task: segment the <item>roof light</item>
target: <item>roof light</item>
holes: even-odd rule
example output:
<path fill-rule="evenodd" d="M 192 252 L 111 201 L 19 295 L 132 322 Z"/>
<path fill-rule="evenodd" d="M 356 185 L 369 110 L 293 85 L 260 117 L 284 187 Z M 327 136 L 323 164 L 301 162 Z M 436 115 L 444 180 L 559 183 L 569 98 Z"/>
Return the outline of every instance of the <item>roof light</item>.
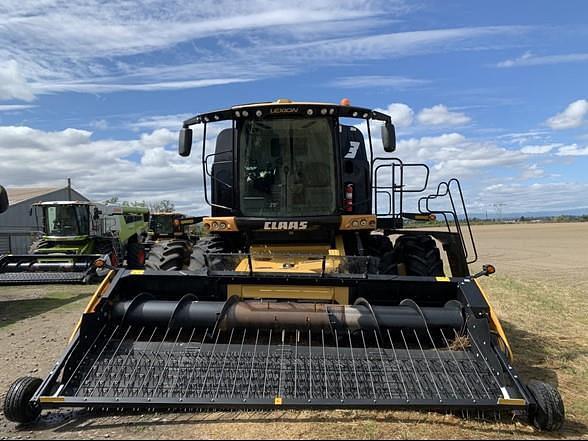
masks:
<path fill-rule="evenodd" d="M 350 106 L 351 104 L 349 98 L 343 98 L 342 100 L 341 98 L 340 105 L 343 106 Z"/>
<path fill-rule="evenodd" d="M 312 109 L 308 109 L 307 111 L 307 115 L 312 116 L 313 114 L 314 113 Z"/>
<path fill-rule="evenodd" d="M 256 112 L 256 116 L 259 117 L 263 116 L 262 115 L 262 111 L 261 110 L 257 110 Z"/>
<path fill-rule="evenodd" d="M 217 114 L 216 116 L 215 114 L 214 119 L 218 121 L 220 118 Z"/>
<path fill-rule="evenodd" d="M 336 109 L 332 108 L 330 109 L 329 110 L 329 114 L 332 115 L 334 114 L 335 110 Z"/>
<path fill-rule="evenodd" d="M 355 117 L 359 116 L 358 115 L 358 112 L 353 112 L 352 116 Z"/>
<path fill-rule="evenodd" d="M 243 116 L 246 117 L 248 116 L 248 111 L 246 110 L 245 109 L 242 113 Z"/>
<path fill-rule="evenodd" d="M 322 115 L 326 115 L 327 114 L 327 110 L 328 109 L 325 108 L 321 109 L 321 113 Z"/>
<path fill-rule="evenodd" d="M 363 118 L 367 119 L 368 117 L 368 113 L 364 113 L 363 116 Z"/>
<path fill-rule="evenodd" d="M 240 117 L 241 115 L 239 111 L 235 111 L 235 115 L 236 117 Z"/>

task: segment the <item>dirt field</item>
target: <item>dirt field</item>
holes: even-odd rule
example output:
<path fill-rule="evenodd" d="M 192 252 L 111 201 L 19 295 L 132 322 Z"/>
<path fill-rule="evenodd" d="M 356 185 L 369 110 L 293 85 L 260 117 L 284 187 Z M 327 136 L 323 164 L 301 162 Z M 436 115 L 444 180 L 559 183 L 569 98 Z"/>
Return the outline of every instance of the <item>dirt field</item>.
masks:
<path fill-rule="evenodd" d="M 483 263 L 494 263 L 499 273 L 482 281 L 491 297 L 515 351 L 515 365 L 524 378 L 548 381 L 557 386 L 563 395 L 567 413 L 567 422 L 561 434 L 542 434 L 519 422 L 469 420 L 447 415 L 407 412 L 371 412 L 361 411 L 237 413 L 94 415 L 83 412 L 63 412 L 44 415 L 36 427 L 17 427 L 0 416 L 0 437 L 21 439 L 150 438 L 211 438 L 224 439 L 247 438 L 363 438 L 428 438 L 451 439 L 474 438 L 588 438 L 588 273 L 588 223 L 580 224 L 551 224 L 480 226 L 475 228 L 480 259 L 475 269 Z M 0 396 L 3 400 L 6 390 L 15 378 L 29 374 L 43 377 L 60 354 L 90 294 L 90 287 L 47 287 L 0 288 Z"/>

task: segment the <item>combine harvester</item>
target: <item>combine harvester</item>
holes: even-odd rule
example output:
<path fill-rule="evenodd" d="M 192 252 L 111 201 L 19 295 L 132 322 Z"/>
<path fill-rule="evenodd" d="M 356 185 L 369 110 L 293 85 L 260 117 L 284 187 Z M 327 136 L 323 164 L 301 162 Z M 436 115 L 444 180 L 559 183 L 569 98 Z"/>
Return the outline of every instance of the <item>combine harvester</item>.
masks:
<path fill-rule="evenodd" d="M 189 263 L 193 247 L 193 241 L 198 238 L 189 233 L 189 227 L 202 221 L 202 217 L 188 217 L 182 213 L 172 212 L 164 212 L 160 213 L 152 213 L 150 218 L 149 231 L 149 237 L 146 247 L 148 254 L 145 265 L 148 269 L 159 269 L 169 271 L 182 269 L 185 265 Z"/>
<path fill-rule="evenodd" d="M 142 243 L 147 234 L 149 214 L 148 208 L 138 207 L 116 206 L 76 201 L 53 201 L 34 204 L 33 208 L 36 214 L 40 212 L 43 225 L 43 236 L 32 244 L 29 255 L 7 255 L 0 258 L 0 285 L 56 283 L 86 283 L 95 281 L 98 277 L 94 263 L 97 259 L 108 255 L 114 266 L 126 258 L 129 268 L 143 267 L 145 258 Z"/>
<path fill-rule="evenodd" d="M 476 278 L 495 272 L 490 264 L 473 276 L 467 266 L 477 258 L 458 180 L 441 183 L 433 194 L 419 198 L 416 212 L 403 210 L 409 197 L 428 188 L 428 167 L 374 154 L 371 134 L 375 120 L 383 122 L 382 139 L 385 152 L 395 151 L 395 131 L 389 115 L 356 106 L 280 101 L 245 105 L 196 116 L 186 121 L 180 135 L 180 155 L 190 155 L 193 125 L 204 124 L 202 159 L 206 201 L 212 206 L 212 215 L 203 219 L 210 234 L 195 244 L 190 263 L 182 271 L 124 270 L 111 271 L 91 300 L 65 352 L 44 380 L 24 377 L 16 381 L 5 396 L 4 413 L 9 420 L 25 423 L 34 421 L 43 409 L 70 407 L 149 409 L 391 408 L 448 411 L 466 415 L 522 414 L 541 430 L 558 430 L 564 421 L 564 406 L 554 387 L 540 382 L 524 383 L 512 366 L 512 355 L 507 338 Z M 231 121 L 232 126 L 219 133 L 213 153 L 206 149 L 206 130 L 210 123 Z M 440 219 L 448 228 L 428 231 L 403 228 L 405 220 L 429 220 Z M 343 123 L 353 118 L 367 128 L 367 144 L 360 129 Z M 406 183 L 408 174 L 421 176 L 421 185 L 411 187 Z M 441 243 L 451 275 L 446 275 L 437 243 Z M 445 199 L 449 210 L 435 209 Z"/>

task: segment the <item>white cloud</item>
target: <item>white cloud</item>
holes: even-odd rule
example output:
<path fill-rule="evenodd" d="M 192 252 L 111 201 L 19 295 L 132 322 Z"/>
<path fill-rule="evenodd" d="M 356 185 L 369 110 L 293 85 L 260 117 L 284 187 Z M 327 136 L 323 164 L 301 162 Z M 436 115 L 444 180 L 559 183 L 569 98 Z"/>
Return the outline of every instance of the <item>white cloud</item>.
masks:
<path fill-rule="evenodd" d="M 541 56 L 534 55 L 530 52 L 526 52 L 519 57 L 514 59 L 510 59 L 497 63 L 496 67 L 504 68 L 519 67 L 543 65 L 567 63 L 580 62 L 584 62 L 588 61 L 588 53 L 580 53 L 564 54 Z"/>
<path fill-rule="evenodd" d="M 426 125 L 460 125 L 467 124 L 472 119 L 463 113 L 450 111 L 445 105 L 439 104 L 430 108 L 426 108 L 420 111 L 417 118 L 420 123 Z"/>
<path fill-rule="evenodd" d="M 17 99 L 31 100 L 34 95 L 65 92 L 100 93 L 127 91 L 175 90 L 248 81 L 291 74 L 314 65 L 338 65 L 344 60 L 384 59 L 437 52 L 484 49 L 496 41 L 505 44 L 532 28 L 516 26 L 477 27 L 382 33 L 380 29 L 388 29 L 414 7 L 403 0 L 330 0 L 278 2 L 263 0 L 201 0 L 195 10 L 193 3 L 186 0 L 150 0 L 148 8 L 139 0 L 105 3 L 100 0 L 64 3 L 57 0 L 5 0 L 0 6 L 0 60 L 18 60 L 17 86 L 11 87 L 10 95 Z M 377 77 L 372 79 L 391 87 L 414 87 L 422 80 Z"/>
<path fill-rule="evenodd" d="M 414 111 L 407 105 L 403 103 L 392 103 L 385 109 L 376 109 L 382 112 L 391 116 L 392 121 L 395 126 L 401 128 L 410 126 L 413 122 L 414 116 Z"/>
<path fill-rule="evenodd" d="M 499 166 L 511 167 L 522 165 L 528 156 L 519 151 L 507 149 L 491 142 L 472 140 L 459 133 L 449 133 L 438 136 L 406 139 L 398 142 L 398 155 L 406 162 L 428 163 L 434 172 L 436 179 L 444 179 L 456 176 L 479 176 L 480 172 L 485 173 L 490 167 Z"/>
<path fill-rule="evenodd" d="M 547 124 L 551 129 L 560 130 L 579 127 L 585 123 L 588 115 L 588 99 L 580 99 L 568 105 L 564 111 L 555 115 L 547 120 Z"/>
<path fill-rule="evenodd" d="M 186 114 L 160 115 L 144 117 L 133 123 L 129 126 L 134 130 L 140 130 L 149 129 L 166 128 L 172 130 L 179 130 L 183 122 L 187 119 L 195 115 L 198 112 L 194 112 L 194 114 Z"/>
<path fill-rule="evenodd" d="M 189 158 L 181 158 L 177 153 L 177 132 L 162 128 L 142 133 L 133 139 L 95 139 L 93 133 L 89 131 L 71 128 L 59 131 L 43 131 L 24 126 L 0 126 L 0 175 L 5 186 L 52 186 L 63 185 L 67 177 L 72 178 L 75 188 L 94 200 L 104 200 L 116 195 L 123 200 L 148 200 L 169 199 L 175 201 L 178 209 L 195 212 L 203 208 L 202 175 L 198 152 L 202 139 L 201 125 L 194 128 L 194 154 Z M 217 131 L 209 127 L 210 140 L 215 138 Z"/>
<path fill-rule="evenodd" d="M 553 144 L 537 145 L 528 145 L 521 148 L 521 152 L 527 154 L 543 154 L 551 152 L 554 148 L 562 146 L 562 144 L 560 143 L 551 143 Z"/>
<path fill-rule="evenodd" d="M 545 171 L 538 166 L 538 164 L 531 164 L 530 166 L 526 166 L 523 171 L 521 177 L 526 180 L 531 179 L 543 177 L 545 175 Z"/>
<path fill-rule="evenodd" d="M 0 112 L 6 111 L 7 112 L 14 112 L 22 110 L 24 110 L 37 107 L 36 105 L 27 105 L 11 104 L 8 104 L 4 105 L 0 105 Z"/>
<path fill-rule="evenodd" d="M 561 156 L 588 156 L 588 147 L 580 147 L 576 144 L 560 147 L 556 155 Z"/>
<path fill-rule="evenodd" d="M 329 83 L 332 86 L 344 88 L 369 88 L 374 87 L 381 88 L 404 89 L 422 86 L 430 83 L 431 81 L 400 76 L 367 75 L 358 75 L 356 76 L 340 77 Z"/>
<path fill-rule="evenodd" d="M 18 63 L 14 60 L 9 60 L 0 64 L 0 100 L 7 100 L 14 99 L 27 101 L 31 101 L 34 99 L 34 95 L 23 74 Z"/>

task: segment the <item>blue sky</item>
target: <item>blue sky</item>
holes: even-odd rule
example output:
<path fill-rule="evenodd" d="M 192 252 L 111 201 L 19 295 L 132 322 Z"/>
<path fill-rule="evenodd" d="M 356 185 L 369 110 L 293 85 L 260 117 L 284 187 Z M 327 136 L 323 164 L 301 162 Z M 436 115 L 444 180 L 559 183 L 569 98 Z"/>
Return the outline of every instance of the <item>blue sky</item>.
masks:
<path fill-rule="evenodd" d="M 94 0 L 82 2 L 4 0 L 0 6 L 0 183 L 9 186 L 62 185 L 69 176 L 78 190 L 99 201 L 115 195 L 128 200 L 172 199 L 185 212 L 203 212 L 201 178 L 197 154 L 187 160 L 174 153 L 180 121 L 198 112 L 243 103 L 284 98 L 336 102 L 348 96 L 354 104 L 388 110 L 399 129 L 398 156 L 407 161 L 428 162 L 436 179 L 461 176 L 473 212 L 494 211 L 499 204 L 504 213 L 588 208 L 588 5 L 585 1 L 549 2 L 396 1 L 392 0 L 236 1 L 172 1 L 128 1 L 120 5 Z"/>

